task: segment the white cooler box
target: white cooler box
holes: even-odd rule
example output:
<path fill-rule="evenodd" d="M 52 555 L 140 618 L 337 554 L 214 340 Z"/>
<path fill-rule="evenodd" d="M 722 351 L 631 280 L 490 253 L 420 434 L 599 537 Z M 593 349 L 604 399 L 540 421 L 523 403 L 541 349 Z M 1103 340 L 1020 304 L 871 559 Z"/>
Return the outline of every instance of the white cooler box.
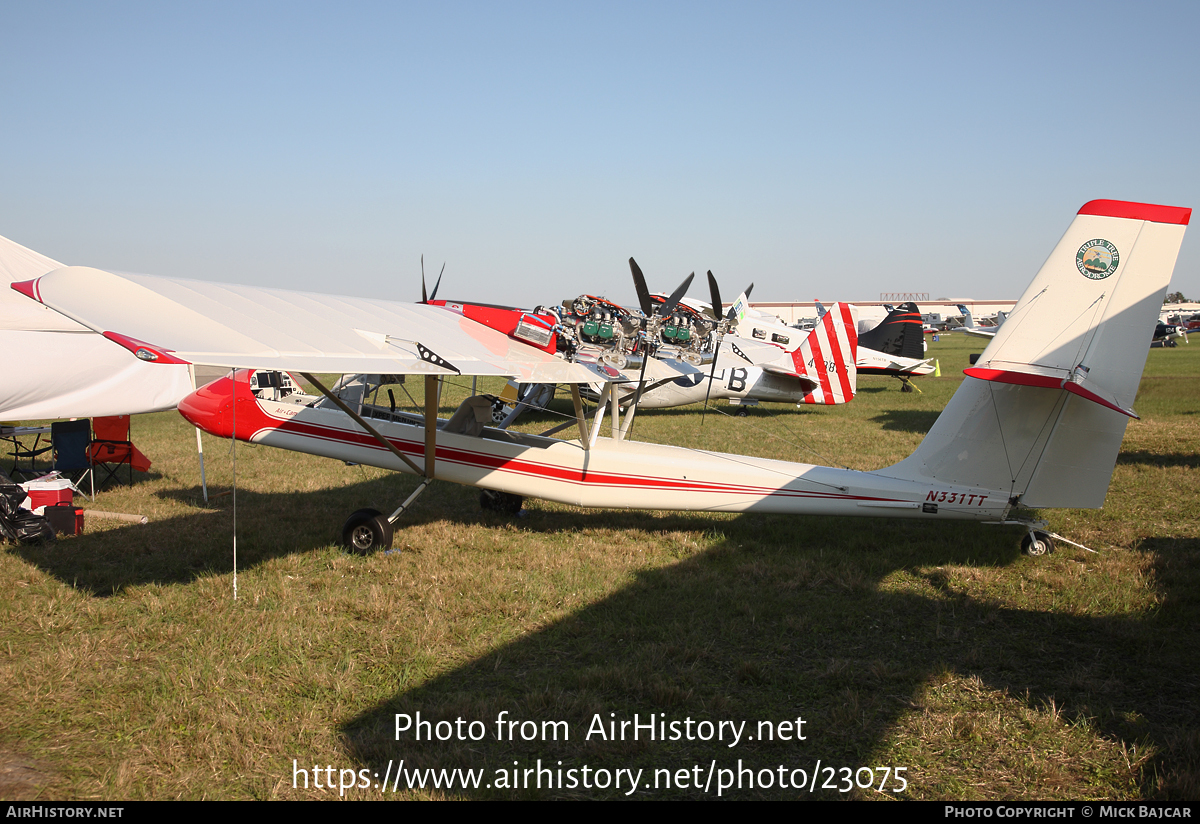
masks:
<path fill-rule="evenodd" d="M 35 479 L 19 485 L 27 492 L 28 496 L 21 506 L 38 514 L 42 516 L 44 507 L 62 504 L 73 504 L 73 488 L 69 479 L 60 477 L 52 479 Z"/>

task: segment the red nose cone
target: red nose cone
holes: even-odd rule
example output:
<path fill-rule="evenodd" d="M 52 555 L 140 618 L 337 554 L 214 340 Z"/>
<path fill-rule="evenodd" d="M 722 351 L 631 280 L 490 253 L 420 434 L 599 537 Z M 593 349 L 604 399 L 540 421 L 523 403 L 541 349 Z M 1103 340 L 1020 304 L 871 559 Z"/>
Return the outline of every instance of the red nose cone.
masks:
<path fill-rule="evenodd" d="M 179 403 L 178 408 L 184 418 L 198 428 L 208 433 L 228 439 L 233 435 L 231 410 L 235 383 L 228 377 L 224 377 L 202 387 L 190 394 Z"/>
<path fill-rule="evenodd" d="M 180 412 L 190 423 L 208 433 L 225 438 L 235 437 L 240 440 L 252 441 L 256 434 L 279 427 L 284 422 L 273 418 L 264 413 L 250 387 L 250 378 L 255 370 L 238 370 L 233 378 L 223 377 L 197 390 L 185 398 L 178 406 Z M 235 396 L 237 403 L 235 416 L 233 404 Z"/>

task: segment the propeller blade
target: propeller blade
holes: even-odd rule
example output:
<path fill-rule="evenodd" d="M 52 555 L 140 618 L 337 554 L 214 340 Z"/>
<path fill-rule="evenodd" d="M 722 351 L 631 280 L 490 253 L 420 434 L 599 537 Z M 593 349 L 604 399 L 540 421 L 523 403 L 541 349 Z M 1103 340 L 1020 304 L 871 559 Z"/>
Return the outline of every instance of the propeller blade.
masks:
<path fill-rule="evenodd" d="M 446 264 L 444 263 L 436 283 L 430 296 L 429 300 L 435 300 L 437 294 L 445 267 Z"/>
<path fill-rule="evenodd" d="M 669 316 L 681 299 L 686 293 L 695 276 L 693 272 L 683 281 L 671 295 L 667 301 L 658 308 L 657 314 L 662 317 Z"/>
<path fill-rule="evenodd" d="M 722 303 L 717 282 L 710 269 L 707 274 L 710 291 L 711 308 L 713 317 L 719 320 L 721 317 L 721 311 Z"/>
<path fill-rule="evenodd" d="M 428 298 L 426 292 L 425 276 L 424 272 L 423 257 L 423 253 L 421 256 L 421 269 L 422 291 L 422 303 L 428 303 Z"/>
<path fill-rule="evenodd" d="M 635 260 L 631 257 L 629 261 L 636 291 L 640 307 L 644 315 L 648 317 L 653 313 L 653 306 L 645 279 L 641 269 L 637 264 Z"/>

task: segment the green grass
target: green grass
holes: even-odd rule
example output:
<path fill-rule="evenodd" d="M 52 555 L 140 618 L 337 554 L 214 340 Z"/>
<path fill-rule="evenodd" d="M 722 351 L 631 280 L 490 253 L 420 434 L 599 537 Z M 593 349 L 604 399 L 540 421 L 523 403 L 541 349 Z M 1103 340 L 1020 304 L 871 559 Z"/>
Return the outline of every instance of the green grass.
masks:
<path fill-rule="evenodd" d="M 1200 567 L 1200 346 L 1153 351 L 1104 510 L 1047 512 L 1053 529 L 1100 552 L 1061 547 L 1050 558 L 1024 559 L 1014 530 L 987 525 L 585 510 L 530 500 L 521 519 L 482 513 L 472 489 L 436 483 L 397 529 L 397 554 L 353 557 L 332 545 L 347 514 L 365 505 L 388 511 L 416 484 L 413 478 L 277 450 L 236 445 L 238 601 L 232 601 L 233 495 L 201 501 L 194 434 L 175 413 L 136 418 L 132 436 L 155 465 L 133 488 L 105 491 L 90 508 L 148 515 L 145 527 L 89 518 L 85 534 L 47 548 L 9 547 L 0 556 L 0 798 L 331 798 L 338 790 L 292 788 L 293 763 L 380 772 L 403 757 L 407 766 L 496 769 L 534 766 L 654 769 L 779 769 L 906 767 L 906 792 L 816 790 L 815 797 L 1195 799 L 1200 793 L 1200 720 L 1197 716 Z M 856 401 L 842 408 L 801 410 L 765 405 L 743 419 L 689 409 L 640 413 L 634 435 L 640 439 L 871 469 L 901 459 L 913 449 L 953 392 L 975 342 L 952 336 L 931 346 L 944 375 L 919 381 L 924 394 L 902 394 L 892 379 L 862 379 Z M 664 712 L 665 720 L 804 721 L 805 741 L 584 741 L 593 716 L 618 720 Z M 479 742 L 396 742 L 394 714 L 419 712 L 425 718 L 485 721 L 489 735 Z M 496 741 L 493 721 L 506 710 L 510 719 L 568 722 L 570 741 Z M 623 797 L 624 789 L 463 790 L 398 792 L 394 797 Z M 205 437 L 209 490 L 231 491 L 230 444 Z M 726 797 L 808 798 L 806 791 L 741 788 Z M 698 789 L 657 789 L 637 797 L 700 797 Z M 524 423 L 532 432 L 554 424 L 548 414 Z M 462 392 L 448 392 L 442 407 L 448 413 Z M 347 797 L 379 797 L 378 791 L 354 789 Z"/>

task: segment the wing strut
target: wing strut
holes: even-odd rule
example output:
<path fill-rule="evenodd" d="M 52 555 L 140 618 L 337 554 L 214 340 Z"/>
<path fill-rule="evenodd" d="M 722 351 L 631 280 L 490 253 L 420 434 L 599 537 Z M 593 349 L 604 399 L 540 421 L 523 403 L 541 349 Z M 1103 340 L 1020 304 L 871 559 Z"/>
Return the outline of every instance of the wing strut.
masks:
<path fill-rule="evenodd" d="M 425 470 L 423 474 L 428 481 L 434 479 L 434 467 L 436 455 L 436 437 L 441 388 L 441 384 L 436 375 L 426 375 L 424 383 L 425 397 Z"/>
<path fill-rule="evenodd" d="M 580 432 L 581 442 L 586 450 L 590 445 L 589 428 L 581 398 L 580 389 L 578 384 L 570 384 L 574 409 Z"/>
<path fill-rule="evenodd" d="M 614 384 L 606 382 L 604 385 L 600 395 L 594 419 L 591 425 L 586 448 L 589 449 L 595 446 L 597 437 L 600 431 L 601 426 L 606 408 L 613 394 L 613 388 Z"/>

